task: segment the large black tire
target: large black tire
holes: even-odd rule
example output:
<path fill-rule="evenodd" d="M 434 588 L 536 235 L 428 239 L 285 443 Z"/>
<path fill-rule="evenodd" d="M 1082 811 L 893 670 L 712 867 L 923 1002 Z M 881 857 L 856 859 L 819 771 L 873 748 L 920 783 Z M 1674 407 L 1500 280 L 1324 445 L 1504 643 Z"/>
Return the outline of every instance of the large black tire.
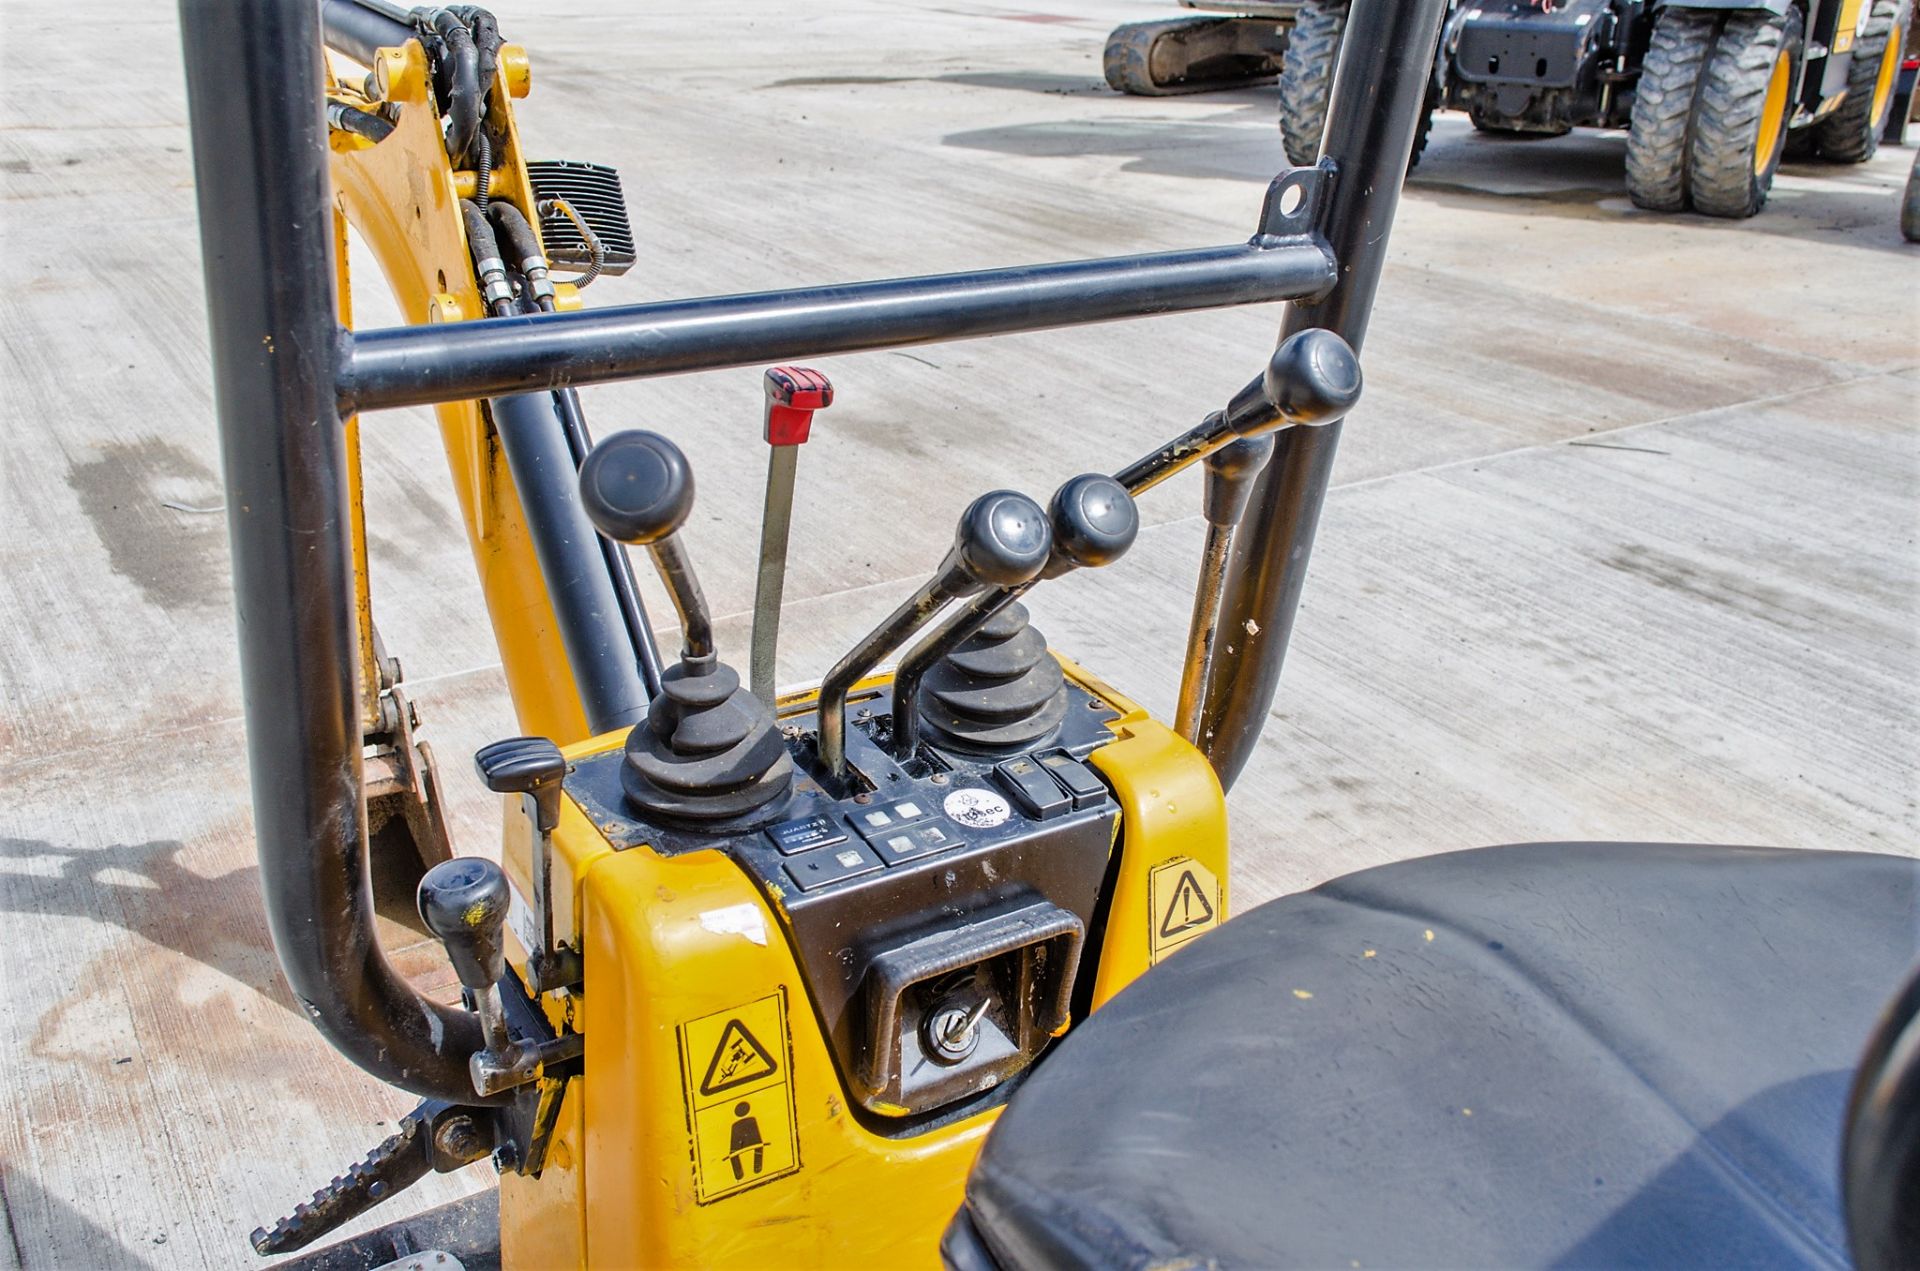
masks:
<path fill-rule="evenodd" d="M 1720 18 L 1715 12 L 1669 7 L 1659 11 L 1642 67 L 1632 110 L 1626 156 L 1626 183 L 1631 200 L 1642 208 L 1664 212 L 1684 211 L 1687 206 L 1687 152 L 1695 104 L 1704 68 L 1715 43 Z"/>
<path fill-rule="evenodd" d="M 1304 166 L 1316 163 L 1322 141 L 1334 70 L 1347 17 L 1345 4 L 1336 5 L 1317 0 L 1309 0 L 1300 7 L 1291 30 L 1279 79 L 1279 123 L 1286 155 L 1291 164 Z"/>
<path fill-rule="evenodd" d="M 1714 217 L 1743 218 L 1756 214 L 1766 202 L 1782 153 L 1793 108 L 1791 86 L 1797 82 L 1803 51 L 1803 17 L 1798 9 L 1790 6 L 1782 16 L 1746 10 L 1729 12 L 1705 68 L 1695 106 L 1687 164 L 1687 193 L 1695 210 Z"/>
<path fill-rule="evenodd" d="M 1279 125 L 1287 158 L 1293 165 L 1306 166 L 1316 163 L 1324 135 L 1332 83 L 1347 16 L 1347 5 L 1306 0 L 1296 15 L 1279 76 Z M 1430 83 L 1413 141 L 1408 168 L 1416 166 L 1428 140 L 1438 100 L 1438 90 Z"/>
<path fill-rule="evenodd" d="M 1873 0 L 1864 31 L 1858 36 L 1853 47 L 1846 94 L 1839 108 L 1811 128 L 1820 158 L 1835 162 L 1858 163 L 1870 159 L 1877 149 L 1894 97 L 1892 80 L 1897 74 L 1904 43 L 1910 0 Z"/>

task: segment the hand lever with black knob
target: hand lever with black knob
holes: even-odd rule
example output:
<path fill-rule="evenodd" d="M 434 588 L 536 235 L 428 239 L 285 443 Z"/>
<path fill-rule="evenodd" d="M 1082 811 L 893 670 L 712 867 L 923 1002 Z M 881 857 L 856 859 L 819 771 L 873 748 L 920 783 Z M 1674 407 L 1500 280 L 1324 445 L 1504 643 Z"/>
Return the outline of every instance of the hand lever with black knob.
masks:
<path fill-rule="evenodd" d="M 931 620 L 949 602 L 979 592 L 982 588 L 1018 586 L 1036 577 L 1048 561 L 1053 539 L 1046 515 L 1030 497 L 1002 489 L 979 497 L 962 513 L 953 545 L 933 576 L 835 665 L 822 682 L 818 700 L 820 761 L 827 774 L 836 782 L 844 779 L 846 767 L 845 703 L 850 688 L 885 656 Z"/>
<path fill-rule="evenodd" d="M 940 625 L 904 657 L 895 672 L 891 754 L 901 762 L 913 757 L 921 732 L 920 689 L 929 671 L 966 641 L 981 632 L 990 620 L 1036 584 L 1082 567 L 1098 568 L 1119 559 L 1130 548 L 1140 525 L 1134 500 L 1116 480 L 1102 474 L 1082 474 L 1064 483 L 1051 499 L 1047 517 L 1052 545 L 1046 565 L 1025 581 L 998 586 L 983 593 Z"/>
<path fill-rule="evenodd" d="M 1237 440 L 1266 437 L 1282 428 L 1329 423 L 1345 414 L 1359 398 L 1362 382 L 1358 359 L 1346 341 L 1333 332 L 1316 328 L 1296 333 L 1279 345 L 1262 374 L 1237 392 L 1224 409 L 1211 414 L 1198 425 L 1109 478 L 1087 475 L 1068 482 L 1054 498 L 1056 552 L 1041 579 L 1056 577 L 1076 567 L 1104 565 L 1124 553 L 1139 525 L 1132 499 Z M 895 677 L 894 755 L 904 761 L 918 739 L 918 685 L 929 669 L 975 635 L 1033 584 L 983 592 L 943 623 L 903 659 Z M 1062 502 L 1071 491 L 1078 502 L 1098 493 L 1103 515 L 1086 520 L 1075 553 L 1076 529 L 1058 518 L 1076 511 Z M 1093 505 L 1076 502 L 1077 508 L 1091 514 Z M 1115 531 L 1125 524 L 1124 542 Z"/>
<path fill-rule="evenodd" d="M 628 800 L 644 813 L 663 820 L 745 828 L 739 818 L 773 816 L 791 787 L 792 763 L 769 709 L 741 687 L 737 673 L 717 658 L 709 611 L 678 534 L 692 510 L 694 485 L 685 455 L 668 439 L 652 432 L 634 431 L 610 435 L 595 446 L 581 466 L 580 487 L 586 513 L 602 536 L 647 547 L 682 619 L 684 638 L 680 662 L 662 671 L 660 692 L 649 705 L 647 719 L 630 731 L 621 781 Z"/>
<path fill-rule="evenodd" d="M 648 548 L 683 626 L 683 659 L 711 656 L 714 652 L 710 612 L 677 532 L 690 515 L 694 498 L 693 474 L 682 450 L 658 433 L 637 430 L 612 434 L 596 444 L 583 461 L 579 478 L 583 505 L 590 521 L 602 535 L 615 541 Z"/>
<path fill-rule="evenodd" d="M 510 1046 L 497 984 L 506 973 L 505 925 L 510 903 L 509 884 L 500 866 L 486 858 L 466 856 L 440 862 L 423 875 L 416 894 L 419 913 L 429 931 L 443 942 L 455 973 L 480 1018 L 485 1048 L 469 1061 L 477 1091 L 488 1095 L 482 1074 L 508 1061 Z"/>
<path fill-rule="evenodd" d="M 538 994 L 579 981 L 581 969 L 579 952 L 565 947 L 555 936 L 552 874 L 553 832 L 558 826 L 563 786 L 568 766 L 559 748 L 546 737 L 519 737 L 492 743 L 476 752 L 475 763 L 483 782 L 492 792 L 521 795 L 532 823 L 530 862 L 533 892 L 531 902 L 540 947 L 528 950 L 528 978 L 532 989 Z"/>

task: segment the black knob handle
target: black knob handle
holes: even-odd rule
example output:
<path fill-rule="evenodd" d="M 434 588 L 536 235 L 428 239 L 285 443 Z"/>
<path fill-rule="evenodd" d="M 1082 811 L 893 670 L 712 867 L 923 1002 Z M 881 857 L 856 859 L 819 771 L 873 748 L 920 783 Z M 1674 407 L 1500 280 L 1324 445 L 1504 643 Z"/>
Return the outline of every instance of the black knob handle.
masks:
<path fill-rule="evenodd" d="M 462 986 L 481 996 L 505 975 L 504 931 L 510 894 L 506 877 L 499 865 L 482 857 L 458 857 L 439 863 L 426 872 L 419 885 L 417 899 L 419 912 L 428 929 L 443 942 Z"/>
<path fill-rule="evenodd" d="M 647 431 L 627 431 L 608 436 L 593 447 L 581 466 L 579 478 L 582 501 L 588 517 L 602 535 L 618 541 L 647 547 L 677 532 L 691 513 L 694 497 L 693 473 L 683 452 L 666 437 Z"/>
<path fill-rule="evenodd" d="M 943 576 L 957 570 L 975 585 L 1005 587 L 1020 585 L 1036 577 L 1049 558 L 1052 536 L 1047 515 L 1033 499 L 1017 492 L 1001 490 L 985 494 L 969 505 L 960 518 L 953 547 L 941 569 Z"/>
<path fill-rule="evenodd" d="M 533 794 L 538 810 L 537 830 L 544 835 L 557 827 L 562 783 L 568 767 L 560 749 L 550 739 L 539 737 L 519 737 L 492 743 L 481 748 L 475 755 L 476 768 L 488 790 L 498 793 Z"/>
<path fill-rule="evenodd" d="M 1230 403 L 1226 413 L 1228 430 L 1243 436 L 1259 435 L 1285 425 L 1309 425 L 1331 421 L 1347 414 L 1360 398 L 1363 384 L 1358 357 L 1345 339 L 1326 329 L 1314 328 L 1295 333 L 1279 345 L 1260 379 L 1245 386 Z"/>
<path fill-rule="evenodd" d="M 1139 514 L 1134 499 L 1120 482 L 1105 474 L 1091 473 L 1073 477 L 1058 489 L 1050 502 L 1049 516 L 1053 534 L 1054 560 L 1047 571 L 1051 577 L 1073 568 L 1100 568 L 1117 560 L 1129 550 L 1139 531 Z"/>

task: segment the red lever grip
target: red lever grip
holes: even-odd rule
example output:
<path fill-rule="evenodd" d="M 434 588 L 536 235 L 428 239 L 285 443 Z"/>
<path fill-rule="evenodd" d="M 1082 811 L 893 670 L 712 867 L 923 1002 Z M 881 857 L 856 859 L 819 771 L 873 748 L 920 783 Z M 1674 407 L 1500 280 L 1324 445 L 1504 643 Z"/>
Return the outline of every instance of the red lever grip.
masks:
<path fill-rule="evenodd" d="M 801 445 L 808 440 L 813 413 L 832 404 L 833 388 L 827 378 L 819 372 L 806 367 L 784 366 L 767 369 L 764 379 L 766 397 L 765 440 L 772 445 Z"/>

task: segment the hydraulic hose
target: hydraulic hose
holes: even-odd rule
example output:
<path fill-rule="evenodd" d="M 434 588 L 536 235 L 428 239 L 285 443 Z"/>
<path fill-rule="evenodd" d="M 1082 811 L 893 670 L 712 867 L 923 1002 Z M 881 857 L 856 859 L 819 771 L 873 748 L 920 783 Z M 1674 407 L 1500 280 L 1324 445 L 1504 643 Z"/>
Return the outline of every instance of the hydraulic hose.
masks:
<path fill-rule="evenodd" d="M 472 33 L 452 10 L 436 9 L 425 19 L 444 45 L 445 91 L 449 122 L 446 143 L 448 155 L 456 164 L 464 163 L 472 153 L 482 124 L 485 103 L 481 92 L 478 53 Z"/>

